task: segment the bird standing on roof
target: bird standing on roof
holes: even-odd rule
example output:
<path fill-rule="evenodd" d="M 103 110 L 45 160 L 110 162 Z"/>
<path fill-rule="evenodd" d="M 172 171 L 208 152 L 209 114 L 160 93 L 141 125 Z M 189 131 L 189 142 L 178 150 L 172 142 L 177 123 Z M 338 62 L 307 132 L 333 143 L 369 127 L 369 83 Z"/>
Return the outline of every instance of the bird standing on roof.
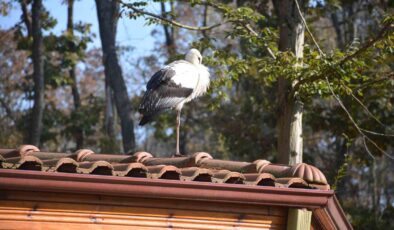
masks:
<path fill-rule="evenodd" d="M 179 140 L 180 118 L 181 110 L 184 104 L 205 93 L 209 87 L 210 79 L 210 75 L 207 68 L 202 64 L 202 57 L 200 53 L 197 49 L 192 49 L 186 53 L 185 60 L 175 61 L 164 67 L 153 75 L 147 84 L 146 88 L 147 88 L 139 108 L 139 112 L 143 115 L 139 125 L 143 125 L 153 120 L 155 116 L 162 112 L 171 109 L 175 109 L 177 112 L 176 125 L 176 151 L 175 156 L 180 156 L 182 155 L 179 150 Z"/>

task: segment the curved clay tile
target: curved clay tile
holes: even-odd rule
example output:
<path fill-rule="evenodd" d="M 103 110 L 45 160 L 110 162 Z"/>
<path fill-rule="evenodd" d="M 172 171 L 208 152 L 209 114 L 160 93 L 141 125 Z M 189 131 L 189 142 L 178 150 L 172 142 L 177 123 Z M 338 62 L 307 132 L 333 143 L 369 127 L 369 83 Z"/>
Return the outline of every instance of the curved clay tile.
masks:
<path fill-rule="evenodd" d="M 42 171 L 49 171 L 47 170 L 51 171 L 51 167 L 52 168 L 57 164 L 58 160 L 59 159 L 52 159 L 44 160 L 40 159 L 42 162 Z"/>
<path fill-rule="evenodd" d="M 76 173 L 77 171 L 78 166 L 79 168 L 79 163 L 73 159 L 71 158 L 62 158 L 58 160 L 55 166 L 51 168 L 52 171 L 63 172 L 72 173 Z"/>
<path fill-rule="evenodd" d="M 105 175 L 113 175 L 113 167 L 109 162 L 103 161 L 97 161 L 95 162 L 80 162 L 78 167 L 77 170 L 78 173 L 90 174 Z"/>
<path fill-rule="evenodd" d="M 18 149 L 18 151 L 21 157 L 22 157 L 30 153 L 31 152 L 36 152 L 41 151 L 36 146 L 32 145 L 21 145 Z"/>
<path fill-rule="evenodd" d="M 152 179 L 162 179 L 179 180 L 180 178 L 181 171 L 177 167 L 169 165 L 157 165 L 155 166 L 147 166 L 148 172 L 148 177 Z"/>
<path fill-rule="evenodd" d="M 20 156 L 16 156 L 18 157 L 6 158 L 2 163 L 2 167 L 5 168 L 17 168 L 17 166 L 14 167 L 14 165 L 18 164 L 20 162 L 21 158 Z"/>
<path fill-rule="evenodd" d="M 309 183 L 309 187 L 316 189 L 323 190 L 330 190 L 330 185 L 326 184 L 327 185 L 321 184 L 317 184 Z"/>
<path fill-rule="evenodd" d="M 298 177 L 303 179 L 309 183 L 324 184 L 328 184 L 326 178 L 322 172 L 317 168 L 313 166 L 304 163 L 300 163 L 291 167 L 286 174 L 287 176 L 292 177 Z"/>
<path fill-rule="evenodd" d="M 275 181 L 276 184 L 280 184 L 280 185 L 276 187 L 280 187 L 295 188 L 311 188 L 306 181 L 305 181 L 301 178 L 276 178 Z"/>
<path fill-rule="evenodd" d="M 29 170 L 35 170 L 40 171 L 42 170 L 43 162 L 38 158 L 34 156 L 30 156 L 28 155 L 23 157 L 22 157 L 18 163 L 13 166 L 13 168 Z"/>
<path fill-rule="evenodd" d="M 171 165 L 180 168 L 194 167 L 198 165 L 202 160 L 207 159 L 212 159 L 212 157 L 207 153 L 203 152 L 199 152 L 189 156 L 176 157 L 160 158 L 154 158 L 154 157 L 143 159 L 143 163 L 148 166 L 161 165 Z"/>
<path fill-rule="evenodd" d="M 0 161 L 5 161 L 7 158 L 20 157 L 19 151 L 16 149 L 0 149 Z"/>
<path fill-rule="evenodd" d="M 16 151 L 16 149 L 0 149 L 0 155 L 7 154 L 7 153 Z"/>
<path fill-rule="evenodd" d="M 247 162 L 239 162 L 226 160 L 208 159 L 202 159 L 198 164 L 197 166 L 199 167 L 211 169 L 214 169 L 221 170 L 219 169 L 226 170 L 237 172 L 242 172 L 247 171 L 248 168 L 250 168 L 251 163 Z"/>
<path fill-rule="evenodd" d="M 189 166 L 192 167 L 198 166 L 200 165 L 202 161 L 212 159 L 214 158 L 208 153 L 204 152 L 197 152 L 193 154 L 189 157 Z"/>
<path fill-rule="evenodd" d="M 99 161 L 106 161 L 112 163 L 128 163 L 133 161 L 132 156 L 128 155 L 123 155 L 117 154 L 119 155 L 111 154 L 102 154 L 90 153 L 92 154 L 88 154 L 83 157 L 83 161 L 88 161 L 92 162 Z"/>
<path fill-rule="evenodd" d="M 113 164 L 114 171 L 114 175 L 119 176 L 137 177 L 146 178 L 147 176 L 147 169 L 143 164 L 139 163 L 121 163 L 119 164 Z"/>
<path fill-rule="evenodd" d="M 31 152 L 27 153 L 27 155 L 32 156 L 34 156 L 40 159 L 41 160 L 57 160 L 66 157 L 70 157 L 73 155 L 69 153 L 59 153 L 45 152 L 41 152 L 37 151 L 39 152 Z"/>
<path fill-rule="evenodd" d="M 255 164 L 256 172 L 262 172 L 267 165 L 271 164 L 271 162 L 266 160 L 264 160 L 258 159 L 260 160 L 255 160 L 253 163 L 254 166 Z"/>
<path fill-rule="evenodd" d="M 285 176 L 288 171 L 290 167 L 286 165 L 274 164 L 261 164 L 259 168 L 258 173 L 269 173 L 273 175 L 277 178 Z"/>
<path fill-rule="evenodd" d="M 245 183 L 247 184 L 263 186 L 275 186 L 275 178 L 272 174 L 268 173 L 260 173 L 262 174 L 257 173 L 253 173 L 251 174 L 243 174 L 245 177 Z"/>
<path fill-rule="evenodd" d="M 195 181 L 212 182 L 212 177 L 213 173 L 210 170 L 196 167 L 188 167 L 190 168 L 185 168 L 181 169 L 181 180 L 184 181 Z"/>
<path fill-rule="evenodd" d="M 238 172 L 232 172 L 228 170 L 221 170 L 213 174 L 212 182 L 219 183 L 239 184 L 243 184 L 245 179 L 244 175 Z"/>
<path fill-rule="evenodd" d="M 153 158 L 146 158 L 143 162 L 143 164 L 147 166 L 162 165 L 171 165 L 179 168 L 188 167 L 189 158 L 187 157 L 179 157 L 161 158 L 155 158 L 151 157 Z"/>
<path fill-rule="evenodd" d="M 145 160 L 151 158 L 153 158 L 152 154 L 149 154 L 151 153 L 140 151 L 142 152 L 137 152 L 132 155 L 132 160 L 133 158 L 132 162 L 135 162 L 144 163 Z"/>
<path fill-rule="evenodd" d="M 91 154 L 95 154 L 94 153 L 92 150 L 88 149 L 82 149 L 78 150 L 75 152 L 76 158 L 75 157 L 76 161 L 81 162 L 83 162 L 85 158 Z"/>

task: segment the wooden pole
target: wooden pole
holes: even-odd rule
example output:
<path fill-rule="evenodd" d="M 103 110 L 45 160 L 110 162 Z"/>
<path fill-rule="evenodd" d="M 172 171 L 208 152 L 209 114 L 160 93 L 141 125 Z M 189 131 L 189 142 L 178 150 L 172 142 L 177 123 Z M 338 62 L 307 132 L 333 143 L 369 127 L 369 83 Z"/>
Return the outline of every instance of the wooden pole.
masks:
<path fill-rule="evenodd" d="M 312 212 L 305 209 L 300 209 L 290 208 L 288 212 L 287 229 L 288 230 L 310 230 L 311 224 L 311 222 Z"/>

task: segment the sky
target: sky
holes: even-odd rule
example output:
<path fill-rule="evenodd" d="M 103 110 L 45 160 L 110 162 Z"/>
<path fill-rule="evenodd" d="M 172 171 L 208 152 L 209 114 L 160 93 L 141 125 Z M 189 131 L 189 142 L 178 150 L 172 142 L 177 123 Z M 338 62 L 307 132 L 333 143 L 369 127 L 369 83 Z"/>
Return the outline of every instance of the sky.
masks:
<path fill-rule="evenodd" d="M 134 20 L 125 17 L 120 19 L 118 23 L 117 45 L 124 46 L 131 46 L 135 48 L 133 51 L 135 55 L 142 56 L 150 53 L 153 48 L 155 40 L 151 35 L 152 30 L 156 27 L 145 25 L 145 20 L 141 18 Z M 75 1 L 74 6 L 74 23 L 80 21 L 92 24 L 92 31 L 96 36 L 88 48 L 97 47 L 101 47 L 100 41 L 98 24 L 95 4 L 95 0 L 81 0 L 79 1 Z M 45 7 L 50 13 L 58 22 L 53 31 L 56 34 L 61 34 L 66 29 L 67 19 L 67 5 L 61 3 L 65 0 L 44 0 L 43 3 Z M 9 15 L 5 16 L 0 16 L 0 29 L 7 29 L 13 27 L 16 23 L 20 21 L 21 10 L 18 4 L 15 4 Z M 147 10 L 155 13 L 159 13 L 160 9 L 157 3 L 150 3 Z"/>

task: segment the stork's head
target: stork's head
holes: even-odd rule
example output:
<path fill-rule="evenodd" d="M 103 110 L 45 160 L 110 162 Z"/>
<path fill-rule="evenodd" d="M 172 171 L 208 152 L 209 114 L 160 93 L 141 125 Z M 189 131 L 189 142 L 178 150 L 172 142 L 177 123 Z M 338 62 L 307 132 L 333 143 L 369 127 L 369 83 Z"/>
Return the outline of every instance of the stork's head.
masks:
<path fill-rule="evenodd" d="M 201 64 L 202 62 L 202 56 L 198 50 L 193 48 L 188 51 L 186 55 L 185 60 L 193 64 L 198 65 L 196 64 Z"/>

